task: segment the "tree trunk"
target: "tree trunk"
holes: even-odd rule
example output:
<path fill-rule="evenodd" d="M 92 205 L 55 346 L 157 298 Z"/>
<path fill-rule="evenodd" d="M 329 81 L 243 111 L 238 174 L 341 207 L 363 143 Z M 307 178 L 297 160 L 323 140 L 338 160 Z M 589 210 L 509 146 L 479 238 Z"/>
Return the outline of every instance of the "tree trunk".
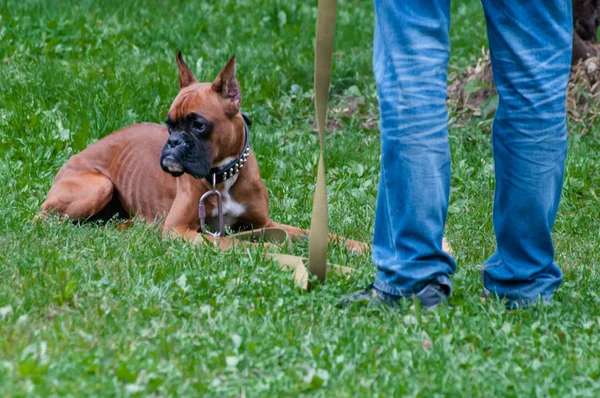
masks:
<path fill-rule="evenodd" d="M 573 8 L 573 21 L 574 25 L 573 40 L 573 52 L 572 63 L 576 64 L 581 60 L 591 57 L 595 57 L 600 56 L 600 47 L 597 42 L 597 31 L 600 24 L 600 0 L 572 0 Z"/>

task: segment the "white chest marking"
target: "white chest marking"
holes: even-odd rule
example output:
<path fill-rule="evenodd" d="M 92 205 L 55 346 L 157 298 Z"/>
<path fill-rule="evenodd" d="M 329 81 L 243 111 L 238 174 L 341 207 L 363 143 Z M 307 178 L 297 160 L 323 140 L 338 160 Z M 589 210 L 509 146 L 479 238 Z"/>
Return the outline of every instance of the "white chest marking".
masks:
<path fill-rule="evenodd" d="M 230 194 L 230 190 L 237 180 L 238 176 L 237 174 L 231 178 L 225 181 L 223 190 L 221 192 L 223 203 L 223 213 L 228 216 L 236 218 L 242 215 L 246 211 L 246 206 L 239 203 L 233 200 Z M 224 166 L 236 159 L 232 157 L 228 157 L 215 166 L 218 167 Z M 212 210 L 212 216 L 216 217 L 219 215 L 216 208 Z"/>

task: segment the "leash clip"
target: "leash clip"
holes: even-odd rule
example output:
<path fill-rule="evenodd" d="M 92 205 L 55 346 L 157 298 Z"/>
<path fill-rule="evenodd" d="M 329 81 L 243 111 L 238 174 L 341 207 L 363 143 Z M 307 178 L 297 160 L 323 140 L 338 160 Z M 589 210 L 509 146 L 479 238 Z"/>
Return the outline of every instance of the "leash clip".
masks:
<path fill-rule="evenodd" d="M 216 237 L 220 237 L 224 235 L 224 218 L 222 202 L 222 196 L 220 192 L 216 189 L 216 174 L 212 174 L 212 189 L 203 194 L 199 202 L 199 212 L 200 224 L 202 232 L 209 235 Z M 206 208 L 204 202 L 207 198 L 214 195 L 217 199 L 217 209 L 219 224 L 219 232 L 210 232 L 206 226 Z"/>

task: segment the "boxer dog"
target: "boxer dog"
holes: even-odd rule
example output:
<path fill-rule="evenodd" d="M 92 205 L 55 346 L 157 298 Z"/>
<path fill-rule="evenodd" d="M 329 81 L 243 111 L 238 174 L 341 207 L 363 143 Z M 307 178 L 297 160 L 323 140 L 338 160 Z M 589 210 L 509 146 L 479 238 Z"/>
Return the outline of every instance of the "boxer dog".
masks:
<path fill-rule="evenodd" d="M 71 220 L 108 219 L 116 215 L 127 218 L 138 216 L 150 223 L 159 221 L 164 223 L 163 234 L 193 240 L 200 231 L 199 200 L 214 186 L 220 192 L 225 223 L 232 231 L 268 227 L 279 227 L 285 229 L 291 237 L 306 235 L 308 231 L 274 222 L 269 217 L 268 192 L 261 178 L 256 158 L 248 144 L 248 119 L 240 112 L 241 92 L 236 76 L 236 61 L 233 55 L 213 83 L 198 83 L 179 52 L 176 58 L 179 74 L 180 91 L 172 103 L 166 119 L 166 126 L 144 123 L 123 128 L 101 139 L 70 159 L 59 171 L 41 209 L 41 217 L 51 213 L 60 214 Z M 205 200 L 206 224 L 215 226 L 217 220 L 217 202 L 214 195 Z M 216 243 L 223 249 L 233 246 L 234 242 L 231 238 L 206 235 L 207 239 Z M 340 238 L 352 251 L 366 251 L 366 244 Z"/>

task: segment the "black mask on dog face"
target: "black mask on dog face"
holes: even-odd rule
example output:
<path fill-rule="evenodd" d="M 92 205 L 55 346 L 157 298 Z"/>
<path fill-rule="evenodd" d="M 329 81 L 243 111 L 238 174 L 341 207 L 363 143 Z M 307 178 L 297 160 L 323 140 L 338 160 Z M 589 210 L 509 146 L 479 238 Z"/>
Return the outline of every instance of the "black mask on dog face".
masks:
<path fill-rule="evenodd" d="M 213 124 L 202 116 L 196 113 L 191 113 L 178 120 L 172 120 L 168 115 L 166 122 L 170 136 L 162 150 L 160 161 L 162 169 L 175 177 L 187 173 L 196 178 L 203 178 L 207 177 L 211 168 L 212 160 L 210 138 L 213 128 Z"/>

